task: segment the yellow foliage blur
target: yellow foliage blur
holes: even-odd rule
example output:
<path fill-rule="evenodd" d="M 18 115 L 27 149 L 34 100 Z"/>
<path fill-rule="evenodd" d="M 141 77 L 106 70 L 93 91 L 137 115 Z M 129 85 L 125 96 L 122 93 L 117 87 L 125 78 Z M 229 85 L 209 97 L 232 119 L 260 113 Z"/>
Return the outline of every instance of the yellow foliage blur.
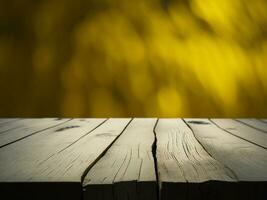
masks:
<path fill-rule="evenodd" d="M 0 87 L 1 91 L 0 112 L 1 117 L 21 116 L 26 117 L 56 116 L 73 117 L 122 117 L 137 116 L 150 117 L 154 116 L 163 117 L 267 117 L 267 4 L 266 0 L 141 0 L 134 1 L 118 0 L 39 0 L 14 0 L 0 2 Z"/>

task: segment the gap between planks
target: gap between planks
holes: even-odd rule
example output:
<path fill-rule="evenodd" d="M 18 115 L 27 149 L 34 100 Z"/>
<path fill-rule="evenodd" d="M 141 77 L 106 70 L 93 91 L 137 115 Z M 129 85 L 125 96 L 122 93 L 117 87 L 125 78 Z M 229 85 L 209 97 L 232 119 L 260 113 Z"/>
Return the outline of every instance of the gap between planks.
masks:
<path fill-rule="evenodd" d="M 265 175 L 264 158 L 266 152 L 258 149 L 251 143 L 250 148 L 259 150 L 263 155 L 252 154 L 257 158 L 255 162 L 262 160 L 258 167 L 255 168 L 252 163 L 243 163 L 245 167 L 243 171 L 239 171 L 238 161 L 236 162 L 237 166 L 230 164 L 229 160 L 225 165 L 224 160 L 213 151 L 205 142 L 203 145 L 203 140 L 196 137 L 194 131 L 188 121 L 179 119 L 159 119 L 155 124 L 153 129 L 154 135 L 154 142 L 152 146 L 152 153 L 154 160 L 154 168 L 156 177 L 155 181 L 157 185 L 157 197 L 152 198 L 151 195 L 145 199 L 155 199 L 170 200 L 178 197 L 181 199 L 194 199 L 200 196 L 205 196 L 205 198 L 219 198 L 215 194 L 220 194 L 225 199 L 236 198 L 240 200 L 244 189 L 248 194 L 252 191 L 259 190 L 261 195 L 265 193 L 261 189 L 265 184 L 257 181 L 261 180 L 266 181 L 266 177 L 259 178 L 261 174 Z M 101 158 L 88 172 L 83 183 L 85 192 L 84 199 L 99 199 L 103 200 L 108 199 L 114 199 L 118 200 L 127 198 L 135 200 L 143 198 L 137 196 L 135 191 L 136 183 L 129 184 L 131 179 L 138 182 L 138 178 L 128 179 L 123 179 L 117 182 L 109 178 L 113 173 L 109 173 L 109 168 L 107 163 L 114 163 L 109 161 L 110 155 L 104 154 Z M 167 154 L 167 160 L 168 166 L 161 162 L 165 159 L 161 155 L 165 147 L 162 147 L 162 137 L 158 139 L 160 132 L 167 140 L 167 149 L 163 154 Z M 214 125 L 211 129 L 215 132 L 221 132 L 221 136 L 225 136 L 229 139 L 228 133 Z M 231 134 L 230 139 L 239 142 L 246 147 L 249 143 Z M 193 122 L 200 125 L 207 124 L 211 125 L 211 121 L 198 119 Z M 157 130 L 158 126 L 167 123 L 163 130 Z M 113 150 L 108 154 L 114 155 L 119 152 Z M 131 190 L 130 196 L 121 194 Z M 174 150 L 170 150 L 171 141 L 173 141 Z M 200 134 L 205 133 L 206 129 L 202 129 Z M 168 171 L 172 171 L 172 173 L 168 175 Z M 113 149 L 112 145 L 108 152 Z M 138 127 L 134 130 L 138 132 Z M 118 192 L 118 186 L 120 186 L 120 190 Z M 260 172 L 257 175 L 257 169 Z M 252 172 L 251 175 L 246 172 Z M 219 138 L 218 142 L 222 142 Z M 173 163 L 169 163 L 171 159 Z M 121 170 L 119 166 L 118 172 Z M 166 133 L 169 136 L 166 138 Z M 173 136 L 176 139 L 172 140 Z M 166 166 L 168 170 L 165 170 Z"/>
<path fill-rule="evenodd" d="M 157 158 L 159 149 L 159 142 L 160 142 L 157 137 L 158 133 L 157 128 L 159 124 L 165 120 L 161 119 L 156 119 L 156 121 L 150 134 L 154 135 L 154 141 L 150 144 L 152 144 L 151 149 L 150 148 L 152 155 L 154 164 L 154 168 L 153 169 L 155 173 L 156 179 L 153 181 L 156 183 L 157 187 L 156 191 L 159 195 L 159 193 L 162 189 L 162 185 L 160 185 L 164 182 L 165 186 L 165 188 L 168 187 L 171 189 L 169 191 L 173 192 L 172 189 L 176 190 L 177 189 L 177 182 L 181 191 L 180 189 L 181 194 L 185 191 L 191 190 L 196 192 L 196 195 L 199 191 L 200 190 L 195 190 L 194 187 L 199 187 L 194 184 L 200 184 L 199 188 L 200 187 L 205 187 L 204 191 L 210 190 L 210 186 L 206 188 L 207 184 L 215 185 L 216 187 L 223 184 L 224 187 L 228 187 L 226 182 L 220 183 L 222 182 L 217 182 L 217 180 L 212 180 L 212 182 L 208 181 L 210 180 L 205 178 L 202 180 L 190 175 L 189 178 L 185 178 L 183 181 L 179 180 L 178 182 L 172 181 L 163 181 L 159 178 L 161 178 L 160 171 L 163 168 L 160 166 L 160 159 Z M 95 158 L 87 168 L 83 169 L 84 170 L 80 178 L 81 183 L 84 184 L 85 177 L 90 173 L 90 172 L 99 162 L 113 146 L 119 140 L 121 136 L 123 136 L 124 132 L 130 124 L 131 123 L 133 119 L 131 119 L 121 132 L 118 135 L 106 148 L 106 149 Z M 188 119 L 185 119 L 182 126 L 185 128 L 184 126 L 189 127 L 192 132 L 187 132 L 185 135 L 186 137 L 191 134 L 193 134 L 190 140 L 187 141 L 196 140 L 201 146 L 196 147 L 201 149 L 201 147 L 205 150 L 201 153 L 204 154 L 208 154 L 205 156 L 209 156 L 212 157 L 208 159 L 214 158 L 213 157 L 215 152 L 210 153 L 210 149 L 207 149 L 205 145 L 203 145 L 201 141 L 196 137 L 193 129 L 191 128 L 192 124 L 188 123 Z M 227 181 L 235 181 L 235 182 L 239 179 L 237 175 L 226 167 L 225 165 L 220 166 L 220 164 L 225 163 L 221 161 L 218 163 L 216 163 L 216 158 L 213 162 L 209 161 L 209 162 L 214 163 L 210 165 L 216 165 L 216 166 L 226 171 L 221 174 L 225 173 L 225 175 L 226 179 L 225 178 L 221 179 L 224 181 L 226 180 L 230 177 L 231 178 Z M 76 144 L 81 140 L 89 134 L 87 134 L 82 136 L 64 148 L 58 151 L 57 154 L 61 154 L 65 151 L 69 151 L 69 147 L 72 147 L 72 150 L 76 150 L 72 146 L 77 146 Z M 195 159 L 188 154 L 188 144 L 182 144 L 181 142 L 181 147 L 182 147 L 181 151 L 185 153 L 181 156 L 183 156 L 191 162 L 190 159 Z M 234 134 L 230 132 L 230 134 L 234 137 L 238 138 L 254 145 L 249 139 L 236 136 L 236 133 Z M 157 196 L 156 199 L 170 199 L 170 196 L 166 196 L 166 191 L 163 196 Z M 229 134 L 229 130 L 227 131 L 217 126 L 220 129 L 225 133 Z M 184 196 L 180 194 L 181 199 L 186 198 L 188 197 L 186 193 L 185 196 Z M 201 120 L 201 119 L 197 121 L 207 122 L 208 123 L 212 121 Z M 107 121 L 104 121 L 103 123 L 93 129 L 95 130 Z M 178 123 L 180 119 L 172 119 Z M 51 157 L 48 157 L 48 160 L 54 157 L 54 153 Z M 198 143 L 194 142 L 193 141 L 193 145 L 196 145 Z M 182 167 L 188 167 L 188 165 L 183 165 L 185 166 L 179 166 Z M 186 177 L 182 174 L 180 178 Z M 200 168 L 196 170 L 198 170 L 202 173 Z M 245 187 L 252 186 L 250 185 L 246 185 Z M 193 184 L 190 184 L 190 179 Z M 202 159 L 200 156 L 198 159 Z M 231 188 L 231 184 L 228 186 Z M 243 188 L 244 189 L 243 185 L 241 188 Z M 174 134 L 173 132 L 170 134 Z M 102 134 L 104 133 L 100 133 L 98 134 Z M 171 139 L 172 135 L 169 139 Z M 196 166 L 194 167 L 198 167 L 200 166 Z M 172 177 L 170 178 L 174 178 L 176 177 Z M 262 179 L 265 180 L 266 182 L 266 179 Z M 33 135 L 28 136 L 29 137 Z M 264 169 L 263 172 L 265 172 Z M 174 194 L 176 194 L 175 191 Z M 179 156 L 178 159 L 180 158 Z M 235 185 L 234 188 L 236 187 Z"/>
<path fill-rule="evenodd" d="M 153 147 L 155 150 L 155 136 L 153 132 L 158 119 L 150 119 L 134 118 L 122 135 L 120 135 L 114 143 L 94 166 L 92 166 L 86 175 L 83 183 L 84 189 L 84 199 L 119 199 L 158 199 L 157 195 L 158 191 L 157 186 L 156 173 L 154 165 L 155 161 L 153 153 Z"/>

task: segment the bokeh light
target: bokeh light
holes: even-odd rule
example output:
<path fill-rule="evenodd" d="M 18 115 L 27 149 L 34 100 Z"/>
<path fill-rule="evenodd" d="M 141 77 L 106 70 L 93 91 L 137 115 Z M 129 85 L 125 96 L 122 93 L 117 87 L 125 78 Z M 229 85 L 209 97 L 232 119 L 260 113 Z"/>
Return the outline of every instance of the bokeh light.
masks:
<path fill-rule="evenodd" d="M 0 76 L 1 104 L 0 117 L 20 116 L 25 117 L 59 116 L 72 117 L 124 117 L 135 116 L 150 117 L 154 116 L 163 117 L 267 117 L 267 83 L 267 0 L 139 0 L 135 1 L 117 0 L 39 0 L 14 0 L 0 2 Z"/>

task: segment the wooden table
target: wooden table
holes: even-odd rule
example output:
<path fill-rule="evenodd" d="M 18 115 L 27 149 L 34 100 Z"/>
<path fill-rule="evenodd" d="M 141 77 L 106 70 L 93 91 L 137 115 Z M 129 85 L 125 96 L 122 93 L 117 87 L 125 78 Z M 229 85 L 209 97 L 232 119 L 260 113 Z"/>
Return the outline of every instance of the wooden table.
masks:
<path fill-rule="evenodd" d="M 263 199 L 267 200 L 267 119 L 196 119 L 116 118 L 104 119 L 98 118 L 60 119 L 54 118 L 32 119 L 1 119 L 0 121 L 0 189 L 1 199 L 21 199 L 108 200 L 153 200 L 160 199 L 164 200 L 219 199 Z"/>

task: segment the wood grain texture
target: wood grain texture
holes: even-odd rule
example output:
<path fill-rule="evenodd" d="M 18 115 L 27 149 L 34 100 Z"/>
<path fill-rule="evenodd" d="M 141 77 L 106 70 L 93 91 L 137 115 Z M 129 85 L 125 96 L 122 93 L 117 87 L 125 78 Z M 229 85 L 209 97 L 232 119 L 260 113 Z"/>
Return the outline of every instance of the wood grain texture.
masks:
<path fill-rule="evenodd" d="M 158 119 L 154 118 L 90 119 L 51 119 L 0 119 L 0 144 L 5 144 L 0 147 L 0 194 L 8 199 L 27 199 L 102 200 L 148 200 L 152 199 L 169 200 L 177 199 L 182 200 L 192 200 L 196 199 L 211 200 L 217 199 L 226 200 L 267 200 L 267 170 L 266 129 L 267 123 L 261 119 Z"/>
<path fill-rule="evenodd" d="M 220 128 L 234 135 L 254 144 L 262 147 L 266 149 L 267 151 L 267 134 L 263 133 L 263 132 L 256 129 L 250 126 L 245 125 L 245 124 L 232 119 L 211 119 L 211 121 L 217 125 Z"/>
<path fill-rule="evenodd" d="M 1 126 L 0 129 L 0 148 L 10 144 L 28 137 L 41 132 L 50 128 L 55 127 L 66 122 L 70 120 L 71 119 L 62 119 L 49 118 L 45 119 L 30 119 L 26 121 L 15 121 L 7 127 L 13 126 L 13 128 L 9 128 L 9 129 L 3 132 L 1 132 Z"/>
<path fill-rule="evenodd" d="M 230 170 L 223 165 L 207 153 L 200 143 L 198 142 L 193 133 L 181 119 L 160 119 L 155 130 L 157 138 L 157 157 L 159 180 L 161 191 L 161 199 L 191 199 L 196 198 L 202 194 L 196 189 L 194 184 L 201 183 L 208 181 L 235 181 L 235 177 Z M 192 190 L 192 193 L 187 192 Z M 204 191 L 202 191 L 203 195 Z"/>
<path fill-rule="evenodd" d="M 256 129 L 265 133 L 267 133 L 267 123 L 264 122 L 258 119 L 235 119 L 239 122 L 251 127 Z"/>
<path fill-rule="evenodd" d="M 193 131 L 196 137 L 201 143 L 209 154 L 215 159 L 231 170 L 234 175 L 237 182 L 222 182 L 210 183 L 208 187 L 216 188 L 217 194 L 212 198 L 221 199 L 243 199 L 250 200 L 257 199 L 262 200 L 267 198 L 267 183 L 266 185 L 267 177 L 267 151 L 263 148 L 259 146 L 235 136 L 221 129 L 209 120 L 205 119 L 184 119 Z"/>
<path fill-rule="evenodd" d="M 157 186 L 153 155 L 152 154 L 152 146 L 154 142 L 154 135 L 153 130 L 156 123 L 156 119 L 134 119 L 129 125 L 124 132 L 116 141 L 100 160 L 90 169 L 84 180 L 83 187 L 84 185 L 84 199 L 100 200 L 122 200 L 126 199 L 133 200 L 153 200 L 157 198 Z"/>

